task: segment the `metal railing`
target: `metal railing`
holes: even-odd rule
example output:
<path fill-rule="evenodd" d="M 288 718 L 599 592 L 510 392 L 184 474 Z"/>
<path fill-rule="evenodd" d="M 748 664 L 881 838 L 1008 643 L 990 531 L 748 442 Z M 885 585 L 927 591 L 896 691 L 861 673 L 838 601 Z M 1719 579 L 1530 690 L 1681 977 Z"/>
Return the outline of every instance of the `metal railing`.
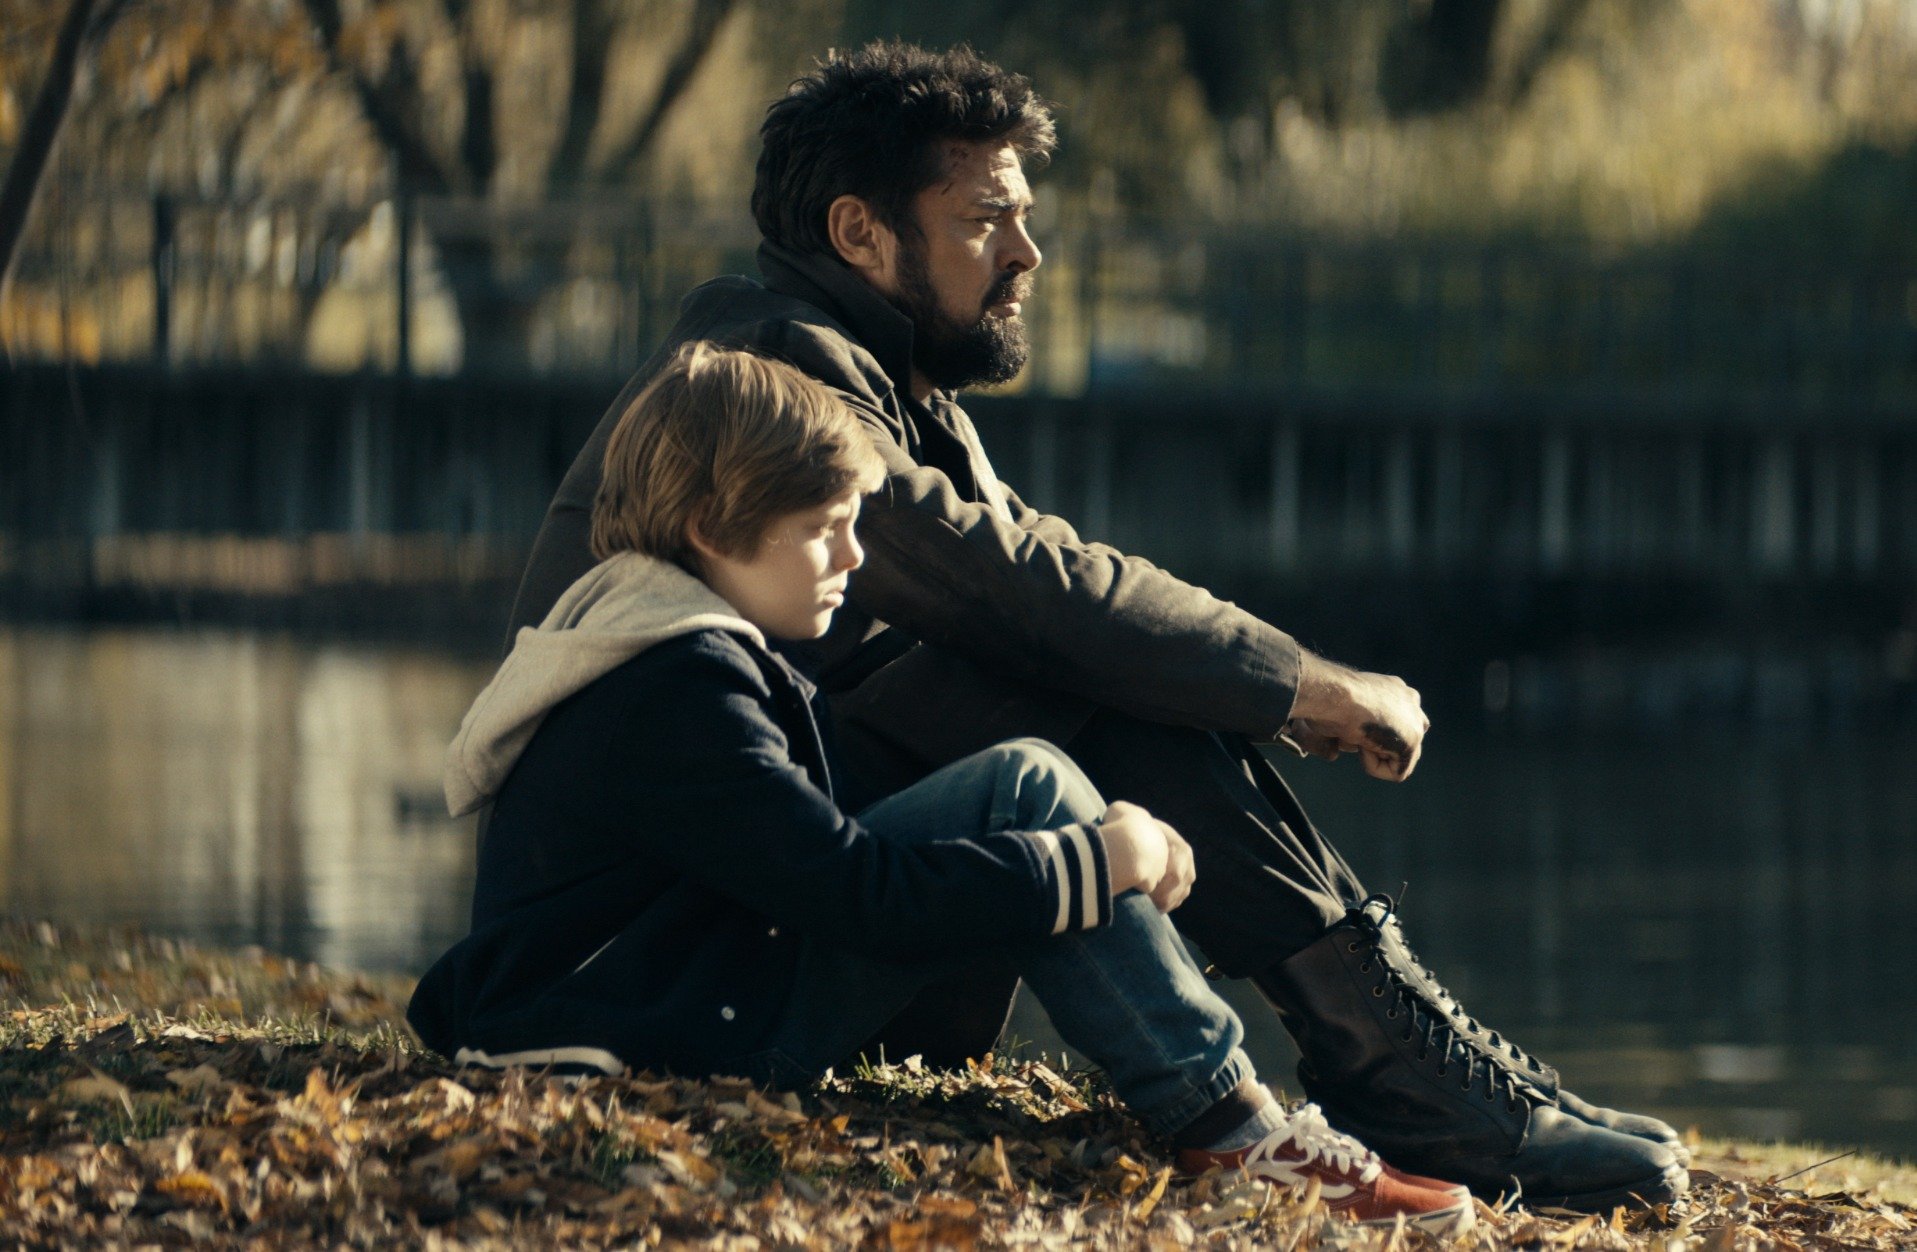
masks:
<path fill-rule="evenodd" d="M 1495 400 L 1554 409 L 1824 414 L 1845 421 L 1917 412 L 1917 273 L 1804 254 L 1757 257 L 1668 251 L 1616 258 L 1539 242 L 1349 241 L 1070 218 L 1040 225 L 1049 260 L 1029 312 L 1036 344 L 1028 392 L 1063 397 L 1193 388 L 1264 396 L 1333 395 L 1425 409 Z M 525 378 L 623 375 L 648 353 L 688 289 L 716 273 L 751 272 L 756 233 L 742 213 L 671 200 L 548 202 L 523 206 L 401 195 L 355 207 L 308 200 L 66 195 L 22 262 L 8 317 L 16 360 L 146 361 L 160 367 L 257 366 Z"/>

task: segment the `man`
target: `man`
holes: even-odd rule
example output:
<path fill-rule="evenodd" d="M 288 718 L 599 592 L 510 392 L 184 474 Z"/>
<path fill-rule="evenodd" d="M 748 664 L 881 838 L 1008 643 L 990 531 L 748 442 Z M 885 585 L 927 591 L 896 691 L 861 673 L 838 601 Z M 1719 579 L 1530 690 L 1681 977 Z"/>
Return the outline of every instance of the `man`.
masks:
<path fill-rule="evenodd" d="M 514 627 L 534 623 L 589 565 L 588 520 L 608 430 L 660 363 L 685 341 L 707 337 L 779 355 L 840 392 L 865 423 L 888 472 L 861 525 L 868 563 L 828 636 L 794 656 L 831 692 L 848 761 L 874 792 L 891 790 L 1000 740 L 1031 735 L 1063 746 L 1105 795 L 1141 804 L 1187 836 L 1197 856 L 1197 885 L 1173 919 L 1225 976 L 1253 978 L 1299 1043 L 1303 1087 L 1334 1121 L 1402 1168 L 1467 1183 L 1482 1194 L 1593 1210 L 1673 1199 L 1688 1186 L 1676 1133 L 1660 1122 L 1592 1107 L 1559 1087 L 1556 1072 L 1469 1017 L 1406 947 L 1389 897 L 1370 896 L 1255 748 L 1284 733 L 1325 759 L 1355 751 L 1371 776 L 1400 781 L 1414 770 L 1428 724 L 1415 691 L 1395 677 L 1351 670 L 1310 654 L 1278 628 L 1031 508 L 998 479 L 955 392 L 1015 377 L 1028 358 L 1021 313 L 1042 258 L 1025 225 L 1031 201 L 1023 165 L 1047 159 L 1055 138 L 1049 110 L 1025 82 L 961 48 L 936 54 L 903 44 L 876 44 L 826 61 L 768 109 L 753 199 L 764 284 L 733 276 L 706 283 L 686 298 L 678 325 L 609 411 L 563 482 L 542 528 L 514 610 Z M 943 1058 L 989 1047 L 1013 985 L 1005 971 L 987 969 L 922 996 L 882 1037 Z"/>

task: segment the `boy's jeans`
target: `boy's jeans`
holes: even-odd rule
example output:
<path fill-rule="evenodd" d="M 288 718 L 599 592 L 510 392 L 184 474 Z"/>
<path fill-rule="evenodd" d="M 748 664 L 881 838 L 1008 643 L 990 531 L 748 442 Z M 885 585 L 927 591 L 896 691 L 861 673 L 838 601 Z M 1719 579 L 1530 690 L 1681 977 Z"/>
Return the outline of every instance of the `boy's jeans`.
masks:
<path fill-rule="evenodd" d="M 1102 928 L 1004 944 L 987 933 L 975 937 L 978 950 L 1006 957 L 1043 1004 L 1064 1039 L 1105 1071 L 1132 1114 L 1157 1133 L 1168 1135 L 1187 1125 L 1254 1071 L 1242 1048 L 1243 1026 L 1198 971 L 1170 922 L 1144 895 L 1133 890 L 1115 901 L 1113 922 Z M 956 762 L 858 814 L 859 822 L 882 838 L 932 840 L 962 838 L 988 830 L 1037 830 L 1099 820 L 1107 805 L 1076 765 L 1048 742 L 1025 739 L 1010 741 Z M 858 1060 L 852 1053 L 910 1001 L 924 985 L 965 966 L 967 958 L 893 963 L 817 942 L 804 950 L 792 998 L 765 1050 L 721 1064 L 719 1068 L 786 1083 L 806 1082 L 828 1067 Z"/>

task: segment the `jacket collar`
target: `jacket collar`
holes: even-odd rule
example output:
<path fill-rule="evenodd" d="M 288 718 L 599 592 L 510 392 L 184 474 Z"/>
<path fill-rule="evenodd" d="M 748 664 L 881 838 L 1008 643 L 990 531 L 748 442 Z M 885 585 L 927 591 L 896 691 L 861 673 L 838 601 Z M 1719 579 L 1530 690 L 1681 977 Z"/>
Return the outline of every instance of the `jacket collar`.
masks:
<path fill-rule="evenodd" d="M 901 401 L 911 397 L 913 322 L 884 299 L 838 258 L 818 253 L 801 254 L 766 240 L 760 244 L 756 260 L 769 289 L 816 305 L 838 321 L 875 358 L 892 383 Z"/>

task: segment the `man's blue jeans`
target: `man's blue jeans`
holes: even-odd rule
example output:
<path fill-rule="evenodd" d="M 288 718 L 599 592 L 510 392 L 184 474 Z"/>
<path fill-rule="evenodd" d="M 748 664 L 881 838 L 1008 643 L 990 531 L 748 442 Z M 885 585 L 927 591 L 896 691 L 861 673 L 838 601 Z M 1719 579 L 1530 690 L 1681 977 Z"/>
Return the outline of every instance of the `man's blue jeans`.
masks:
<path fill-rule="evenodd" d="M 1167 1136 L 1188 1124 L 1254 1072 L 1241 1045 L 1243 1026 L 1197 969 L 1169 920 L 1142 894 L 1133 890 L 1115 900 L 1113 922 L 1095 930 L 1008 942 L 984 932 L 974 937 L 978 948 L 1005 956 L 1045 1007 L 1066 1042 L 1105 1069 L 1122 1101 L 1149 1129 Z M 1107 805 L 1076 765 L 1058 749 L 1039 739 L 1009 741 L 958 761 L 857 814 L 860 822 L 881 838 L 928 841 L 966 837 L 988 830 L 1038 830 L 1100 820 Z M 765 1051 L 722 1064 L 720 1068 L 793 1084 L 858 1059 L 854 1052 L 929 983 L 964 968 L 966 960 L 890 963 L 834 945 L 812 942 L 803 953 L 793 996 Z"/>

